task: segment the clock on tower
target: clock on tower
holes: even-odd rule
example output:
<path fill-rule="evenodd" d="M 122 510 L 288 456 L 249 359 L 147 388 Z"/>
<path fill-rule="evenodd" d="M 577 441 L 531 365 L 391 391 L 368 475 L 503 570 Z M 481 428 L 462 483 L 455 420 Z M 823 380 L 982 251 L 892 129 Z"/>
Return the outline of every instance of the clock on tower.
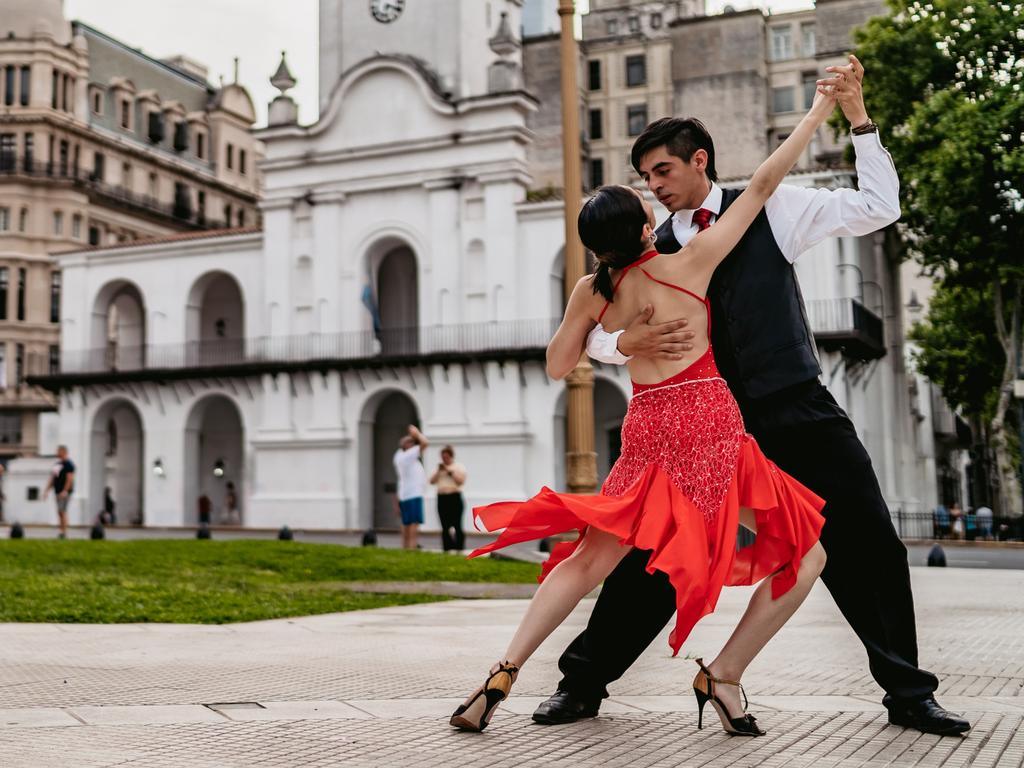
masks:
<path fill-rule="evenodd" d="M 370 7 L 371 13 L 376 20 L 382 23 L 389 23 L 396 20 L 400 15 L 404 7 L 404 0 L 370 0 Z"/>

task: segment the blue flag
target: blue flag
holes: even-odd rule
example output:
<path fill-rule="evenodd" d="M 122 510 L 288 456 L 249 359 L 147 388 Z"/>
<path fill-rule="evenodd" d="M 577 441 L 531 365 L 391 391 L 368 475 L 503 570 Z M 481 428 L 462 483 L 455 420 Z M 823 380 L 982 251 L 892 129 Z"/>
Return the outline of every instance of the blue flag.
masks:
<path fill-rule="evenodd" d="M 371 315 L 373 325 L 374 333 L 379 334 L 381 326 L 380 316 L 370 284 L 365 284 L 362 293 L 362 302 Z"/>

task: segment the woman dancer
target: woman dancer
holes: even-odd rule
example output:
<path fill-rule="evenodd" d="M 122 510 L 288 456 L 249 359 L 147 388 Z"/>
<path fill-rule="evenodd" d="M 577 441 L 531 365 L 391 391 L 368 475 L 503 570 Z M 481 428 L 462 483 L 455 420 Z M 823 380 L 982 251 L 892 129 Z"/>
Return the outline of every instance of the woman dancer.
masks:
<path fill-rule="evenodd" d="M 587 333 L 599 321 L 609 330 L 622 326 L 648 303 L 663 317 L 685 316 L 706 347 L 697 357 L 678 361 L 635 359 L 628 362 L 634 391 L 622 429 L 622 451 L 598 496 L 559 494 L 545 488 L 528 502 L 503 502 L 474 510 L 488 530 L 505 529 L 496 541 L 471 553 L 474 557 L 511 544 L 578 529 L 578 540 L 556 546 L 543 570 L 541 584 L 503 657 L 480 687 L 454 713 L 449 723 L 456 728 L 478 731 L 486 727 L 498 704 L 506 698 L 521 666 L 579 602 L 609 574 L 632 546 L 651 551 L 647 569 L 665 571 L 676 592 L 677 619 L 669 641 L 675 655 L 697 620 L 713 610 L 723 585 L 748 585 L 763 580 L 721 654 L 709 665 L 700 664 L 693 686 L 700 710 L 698 727 L 702 727 L 703 708 L 710 700 L 728 734 L 764 735 L 741 701 L 740 677 L 748 664 L 800 605 L 824 566 L 825 556 L 819 541 L 824 501 L 774 466 L 745 431 L 737 404 L 717 370 L 710 344 L 710 308 L 705 294 L 714 269 L 735 246 L 836 104 L 826 87 L 820 87 L 810 111 L 781 146 L 758 169 L 747 188 L 713 226 L 698 234 L 678 254 L 660 255 L 652 248 L 655 222 L 652 209 L 633 188 L 617 186 L 602 187 L 582 208 L 578 222 L 580 238 L 599 260 L 598 270 L 575 285 L 563 321 L 548 347 L 548 372 L 566 371 L 579 356 Z M 757 534 L 753 545 L 736 553 L 736 533 L 740 523 Z"/>

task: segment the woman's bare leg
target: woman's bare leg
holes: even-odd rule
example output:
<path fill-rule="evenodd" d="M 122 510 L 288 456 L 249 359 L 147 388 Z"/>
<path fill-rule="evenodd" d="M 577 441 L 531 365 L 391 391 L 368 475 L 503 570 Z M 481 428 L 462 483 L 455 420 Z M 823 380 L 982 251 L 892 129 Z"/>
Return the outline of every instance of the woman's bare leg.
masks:
<path fill-rule="evenodd" d="M 605 579 L 630 549 L 619 544 L 618 537 L 590 527 L 579 546 L 571 556 L 556 566 L 540 586 L 530 602 L 529 606 L 513 637 L 503 658 L 521 667 L 545 639 L 560 625 L 579 602 Z"/>
<path fill-rule="evenodd" d="M 774 600 L 771 595 L 774 575 L 763 580 L 756 589 L 745 612 L 722 650 L 709 667 L 714 676 L 722 679 L 739 681 L 747 666 L 802 604 L 825 565 L 825 552 L 820 542 L 816 542 L 802 559 L 796 582 L 785 594 Z M 742 713 L 742 698 L 737 686 L 716 686 L 715 692 L 726 704 L 734 717 Z M 740 513 L 742 525 L 756 533 L 756 523 L 753 511 L 743 507 Z"/>

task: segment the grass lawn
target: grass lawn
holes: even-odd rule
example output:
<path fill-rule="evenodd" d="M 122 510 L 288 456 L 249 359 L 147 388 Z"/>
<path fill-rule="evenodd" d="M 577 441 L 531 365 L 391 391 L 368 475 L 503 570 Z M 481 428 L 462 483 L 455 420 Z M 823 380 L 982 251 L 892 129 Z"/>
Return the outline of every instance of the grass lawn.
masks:
<path fill-rule="evenodd" d="M 374 581 L 534 582 L 539 572 L 538 565 L 486 559 L 473 560 L 436 553 L 274 541 L 121 541 L 0 540 L 0 622 L 52 622 L 107 623 L 142 622 L 219 623 L 268 619 L 435 601 L 446 598 L 420 594 L 369 594 L 344 590 L 344 581 Z"/>

